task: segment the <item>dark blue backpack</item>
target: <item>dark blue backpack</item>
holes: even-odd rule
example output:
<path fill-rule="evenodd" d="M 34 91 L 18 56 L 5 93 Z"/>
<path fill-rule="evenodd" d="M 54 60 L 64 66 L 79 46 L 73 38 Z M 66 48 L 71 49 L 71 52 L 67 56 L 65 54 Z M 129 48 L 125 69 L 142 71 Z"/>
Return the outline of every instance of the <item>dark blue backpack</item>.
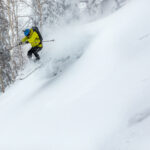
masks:
<path fill-rule="evenodd" d="M 38 28 L 39 27 L 34 26 L 33 28 L 32 26 L 33 31 L 35 31 L 38 35 L 40 39 L 40 40 L 42 44 L 43 38 Z"/>

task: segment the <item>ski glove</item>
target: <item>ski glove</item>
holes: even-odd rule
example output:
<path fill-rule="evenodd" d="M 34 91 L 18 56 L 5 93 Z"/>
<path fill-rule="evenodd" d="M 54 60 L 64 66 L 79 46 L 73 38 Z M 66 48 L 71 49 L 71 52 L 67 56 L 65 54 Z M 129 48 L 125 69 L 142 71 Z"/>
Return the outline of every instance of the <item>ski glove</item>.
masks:
<path fill-rule="evenodd" d="M 20 42 L 19 41 L 19 45 L 22 45 L 24 43 Z"/>
<path fill-rule="evenodd" d="M 27 41 L 24 43 L 28 44 L 30 42 Z"/>

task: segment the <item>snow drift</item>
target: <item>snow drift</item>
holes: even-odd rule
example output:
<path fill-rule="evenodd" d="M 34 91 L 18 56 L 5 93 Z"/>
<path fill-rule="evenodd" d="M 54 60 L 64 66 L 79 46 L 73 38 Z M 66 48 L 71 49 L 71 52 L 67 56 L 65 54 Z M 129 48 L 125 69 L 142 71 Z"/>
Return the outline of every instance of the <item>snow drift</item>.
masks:
<path fill-rule="evenodd" d="M 59 31 L 55 33 L 56 42 L 54 45 L 46 46 L 42 54 L 42 61 L 45 65 L 25 80 L 19 81 L 14 85 L 8 89 L 6 93 L 0 96 L 0 149 L 5 150 L 20 149 L 24 150 L 28 149 L 45 150 L 53 149 L 58 150 L 84 150 L 93 150 L 103 149 L 108 150 L 112 149 L 131 150 L 145 150 L 150 148 L 149 139 L 150 134 L 148 133 L 150 120 L 149 119 L 149 104 L 150 93 L 149 95 L 150 82 L 149 78 L 150 74 L 149 68 L 150 64 L 149 57 L 150 59 L 149 31 L 150 21 L 148 20 L 150 12 L 149 8 L 150 2 L 147 0 L 136 0 L 130 2 L 124 7 L 117 12 L 104 19 L 84 25 L 66 28 L 64 31 Z M 62 73 L 53 80 L 51 74 L 54 70 Z"/>

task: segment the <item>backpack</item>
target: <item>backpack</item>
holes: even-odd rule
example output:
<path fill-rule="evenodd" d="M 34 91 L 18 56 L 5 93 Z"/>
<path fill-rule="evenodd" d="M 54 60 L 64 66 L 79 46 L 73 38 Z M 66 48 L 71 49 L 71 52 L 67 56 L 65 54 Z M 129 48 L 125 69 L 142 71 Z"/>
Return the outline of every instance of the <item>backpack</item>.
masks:
<path fill-rule="evenodd" d="M 35 31 L 38 35 L 40 39 L 41 43 L 43 40 L 43 38 L 38 28 L 39 27 L 34 26 L 33 28 L 32 26 L 33 31 Z"/>

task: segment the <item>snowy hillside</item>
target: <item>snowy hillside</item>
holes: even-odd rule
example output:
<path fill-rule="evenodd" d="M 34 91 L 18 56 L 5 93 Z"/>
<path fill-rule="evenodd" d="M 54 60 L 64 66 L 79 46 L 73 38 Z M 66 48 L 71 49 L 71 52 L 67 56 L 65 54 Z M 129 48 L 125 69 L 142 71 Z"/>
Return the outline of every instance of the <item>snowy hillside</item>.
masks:
<path fill-rule="evenodd" d="M 118 11 L 101 20 L 87 24 L 75 26 L 70 26 L 56 31 L 52 34 L 47 28 L 45 38 L 49 39 L 53 36 L 57 40 L 53 43 L 44 45 L 44 49 L 41 53 L 42 61 L 43 66 L 25 80 L 18 81 L 13 85 L 7 89 L 5 93 L 0 95 L 0 149 L 3 150 L 101 150 L 150 150 L 149 136 L 150 122 L 150 101 L 149 103 L 150 95 L 149 91 L 150 85 L 150 46 L 149 42 L 150 38 L 150 22 L 149 18 L 150 10 L 149 8 L 150 4 L 150 0 L 130 0 L 127 5 L 123 7 Z M 58 74 L 54 78 L 53 74 L 57 72 Z"/>

